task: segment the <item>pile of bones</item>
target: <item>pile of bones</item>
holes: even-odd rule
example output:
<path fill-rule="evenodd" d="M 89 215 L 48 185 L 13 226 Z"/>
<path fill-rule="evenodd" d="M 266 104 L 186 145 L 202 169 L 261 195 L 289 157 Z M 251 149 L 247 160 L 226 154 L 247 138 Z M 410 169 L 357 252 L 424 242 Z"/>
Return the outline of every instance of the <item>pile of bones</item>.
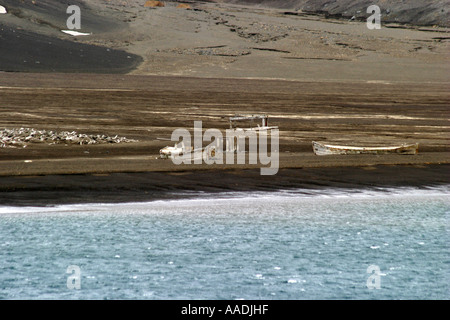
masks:
<path fill-rule="evenodd" d="M 12 129 L 4 129 L 0 130 L 0 147 L 25 147 L 30 143 L 64 144 L 71 144 L 86 145 L 95 144 L 116 143 L 137 142 L 135 140 L 117 136 L 97 135 L 80 134 L 74 131 L 71 132 L 67 131 L 63 131 L 59 132 L 43 130 L 38 130 L 31 128 L 16 128 Z"/>

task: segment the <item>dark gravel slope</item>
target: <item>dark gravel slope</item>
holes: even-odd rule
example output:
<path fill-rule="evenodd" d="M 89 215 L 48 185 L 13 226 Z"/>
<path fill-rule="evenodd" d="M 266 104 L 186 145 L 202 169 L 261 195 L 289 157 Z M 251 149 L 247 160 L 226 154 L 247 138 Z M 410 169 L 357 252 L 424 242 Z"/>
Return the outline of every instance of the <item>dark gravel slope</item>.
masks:
<path fill-rule="evenodd" d="M 334 17 L 350 18 L 365 19 L 371 15 L 366 13 L 367 8 L 371 5 L 378 5 L 382 12 L 382 22 L 389 23 L 411 24 L 412 25 L 425 26 L 436 25 L 450 27 L 449 10 L 450 12 L 450 1 L 446 0 L 429 0 L 425 1 L 421 0 L 396 1 L 376 0 L 336 0 L 332 1 L 328 0 L 219 0 L 215 2 L 231 3 L 245 5 L 257 5 L 292 10 L 301 10 L 305 12 L 320 13 Z"/>

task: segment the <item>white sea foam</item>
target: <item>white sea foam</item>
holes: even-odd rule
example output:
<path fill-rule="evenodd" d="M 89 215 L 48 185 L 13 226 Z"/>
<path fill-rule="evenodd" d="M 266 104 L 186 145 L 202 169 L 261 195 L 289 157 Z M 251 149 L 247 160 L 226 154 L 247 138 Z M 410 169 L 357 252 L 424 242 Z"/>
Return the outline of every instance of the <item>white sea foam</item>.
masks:
<path fill-rule="evenodd" d="M 350 189 L 298 189 L 269 192 L 242 192 L 212 193 L 189 193 L 182 195 L 177 199 L 158 200 L 146 202 L 102 203 L 92 203 L 59 205 L 43 207 L 23 206 L 25 207 L 9 206 L 0 206 L 0 214 L 37 213 L 90 212 L 94 211 L 97 213 L 103 212 L 108 213 L 112 211 L 141 211 L 150 208 L 180 208 L 192 206 L 220 206 L 232 203 L 237 204 L 247 204 L 251 201 L 257 201 L 261 204 L 276 201 L 286 201 L 303 199 L 308 200 L 314 200 L 319 199 L 325 201 L 329 200 L 338 201 L 365 199 L 402 198 L 409 197 L 407 198 L 439 197 L 443 198 L 450 203 L 450 185 L 443 185 L 443 186 L 423 188 L 402 187 L 396 188 Z M 173 196 L 177 196 L 176 192 Z"/>
<path fill-rule="evenodd" d="M 421 188 L 406 187 L 392 188 L 356 189 L 337 189 L 333 188 L 327 189 L 297 189 L 268 192 L 231 192 L 216 194 L 199 193 L 195 198 L 191 197 L 187 199 L 182 197 L 180 199 L 160 200 L 153 201 L 154 204 L 169 206 L 177 204 L 206 204 L 211 205 L 211 199 L 216 204 L 233 202 L 245 202 L 254 200 L 265 201 L 288 200 L 293 198 L 298 199 L 319 199 L 323 200 L 328 199 L 338 200 L 353 199 L 368 199 L 394 197 L 409 197 L 413 198 L 439 196 L 448 197 L 450 202 L 450 184 L 445 186 Z M 138 202 L 133 204 L 139 205 Z"/>

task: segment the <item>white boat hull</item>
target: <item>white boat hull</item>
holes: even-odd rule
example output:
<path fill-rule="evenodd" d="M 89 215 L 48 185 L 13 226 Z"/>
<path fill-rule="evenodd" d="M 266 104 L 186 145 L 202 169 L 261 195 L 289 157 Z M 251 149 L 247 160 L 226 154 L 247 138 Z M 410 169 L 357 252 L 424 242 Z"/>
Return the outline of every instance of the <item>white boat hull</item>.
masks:
<path fill-rule="evenodd" d="M 312 144 L 314 153 L 317 155 L 337 155 L 360 154 L 392 154 L 390 153 L 399 154 L 412 155 L 418 153 L 418 144 L 406 144 L 398 146 L 382 147 L 356 147 L 348 146 L 330 145 L 317 142 L 313 141 Z"/>

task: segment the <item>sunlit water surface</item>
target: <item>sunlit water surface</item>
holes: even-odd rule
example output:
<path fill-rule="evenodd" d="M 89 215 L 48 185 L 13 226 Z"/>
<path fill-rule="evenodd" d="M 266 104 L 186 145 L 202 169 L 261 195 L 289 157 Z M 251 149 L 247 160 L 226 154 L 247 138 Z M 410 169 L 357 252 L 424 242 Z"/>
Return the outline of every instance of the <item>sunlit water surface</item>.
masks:
<path fill-rule="evenodd" d="M 432 189 L 399 189 L 366 191 L 334 190 L 257 193 L 232 193 L 221 196 L 202 194 L 196 198 L 142 203 L 66 205 L 52 207 L 0 207 L 0 299 L 449 299 L 450 262 L 449 245 L 449 217 L 450 207 L 449 186 Z M 80 268 L 77 274 L 72 266 Z"/>

